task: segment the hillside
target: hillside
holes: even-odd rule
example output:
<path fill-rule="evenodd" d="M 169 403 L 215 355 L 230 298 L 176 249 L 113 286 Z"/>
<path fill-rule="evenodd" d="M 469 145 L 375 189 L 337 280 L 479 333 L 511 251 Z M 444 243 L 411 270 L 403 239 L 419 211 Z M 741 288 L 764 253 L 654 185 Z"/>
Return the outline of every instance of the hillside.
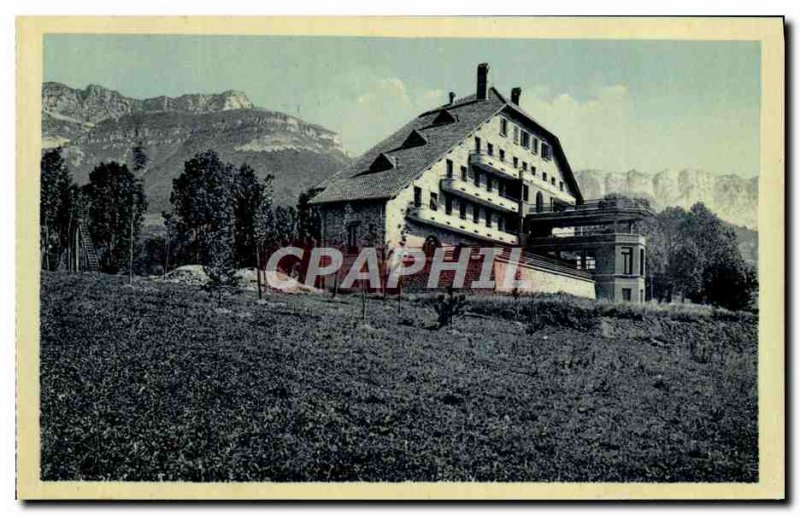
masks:
<path fill-rule="evenodd" d="M 131 147 L 141 140 L 150 159 L 150 163 L 143 177 L 150 213 L 156 214 L 168 208 L 172 182 L 182 171 L 184 162 L 196 153 L 210 148 L 219 152 L 222 158 L 237 165 L 247 163 L 254 167 L 261 178 L 272 173 L 275 177 L 275 202 L 283 204 L 294 204 L 300 192 L 316 184 L 336 171 L 348 160 L 334 132 L 292 116 L 255 107 L 244 93 L 232 91 L 216 94 L 189 94 L 174 98 L 164 97 L 133 99 L 99 86 L 91 86 L 81 91 L 58 83 L 48 82 L 43 85 L 42 139 L 45 147 L 63 145 L 64 154 L 77 182 L 84 183 L 93 167 L 103 160 L 128 161 Z"/>
<path fill-rule="evenodd" d="M 41 381 L 42 480 L 212 481 L 630 481 L 750 482 L 758 479 L 757 316 L 678 306 L 660 308 L 606 304 L 560 297 L 524 299 L 471 296 L 468 315 L 449 329 L 431 330 L 436 317 L 429 298 L 406 301 L 367 299 L 368 325 L 362 325 L 360 296 L 271 295 L 259 303 L 251 292 L 225 299 L 223 308 L 195 287 L 139 279 L 128 287 L 125 278 L 87 274 L 42 274 Z M 539 322 L 533 329 L 525 322 L 533 310 Z"/>
<path fill-rule="evenodd" d="M 706 171 L 693 169 L 682 170 L 665 170 L 656 174 L 647 174 L 632 170 L 622 173 L 611 173 L 598 170 L 580 170 L 575 174 L 585 198 L 600 198 L 609 193 L 617 193 L 648 198 L 656 209 L 672 206 L 688 208 L 697 202 L 702 202 L 722 219 L 734 225 L 757 230 L 758 188 L 758 177 L 746 178 L 730 175 L 718 175 Z"/>

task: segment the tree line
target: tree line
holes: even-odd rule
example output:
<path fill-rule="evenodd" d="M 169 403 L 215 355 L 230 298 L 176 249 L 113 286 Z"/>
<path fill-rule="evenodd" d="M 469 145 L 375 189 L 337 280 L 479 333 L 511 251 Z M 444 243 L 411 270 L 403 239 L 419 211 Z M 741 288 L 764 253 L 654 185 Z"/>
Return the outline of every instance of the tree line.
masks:
<path fill-rule="evenodd" d="M 757 307 L 758 281 L 756 268 L 744 260 L 738 246 L 738 239 L 732 227 L 724 222 L 701 203 L 696 203 L 688 210 L 676 207 L 670 207 L 639 223 L 638 230 L 647 237 L 646 272 L 650 296 L 660 302 L 673 300 L 677 296 L 698 303 L 710 304 L 736 310 Z"/>
<path fill-rule="evenodd" d="M 88 185 L 76 186 L 60 148 L 45 151 L 41 160 L 41 191 L 40 220 L 42 269 L 49 270 L 63 269 L 71 238 L 79 219 L 86 223 L 97 253 L 100 272 L 112 273 L 162 274 L 184 264 L 202 264 L 213 284 L 223 285 L 235 282 L 235 269 L 246 267 L 252 268 L 273 249 L 285 244 L 312 245 L 319 239 L 319 220 L 309 204 L 315 192 L 310 190 L 301 194 L 296 207 L 273 206 L 273 175 L 259 180 L 254 169 L 246 163 L 238 167 L 223 161 L 213 149 L 199 153 L 184 163 L 184 170 L 174 181 L 170 198 L 171 209 L 162 213 L 165 228 L 161 233 L 141 234 L 147 201 L 139 175 L 146 169 L 148 158 L 141 145 L 137 144 L 130 151 L 130 163 L 102 162 L 90 172 Z"/>

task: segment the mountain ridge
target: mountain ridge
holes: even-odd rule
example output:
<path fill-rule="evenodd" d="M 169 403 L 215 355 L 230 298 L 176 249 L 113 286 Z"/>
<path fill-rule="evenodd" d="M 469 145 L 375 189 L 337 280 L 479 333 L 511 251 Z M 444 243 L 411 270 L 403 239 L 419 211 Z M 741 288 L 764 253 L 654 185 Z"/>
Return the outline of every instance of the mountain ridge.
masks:
<path fill-rule="evenodd" d="M 92 85 L 80 90 L 53 81 L 42 84 L 42 148 L 62 147 L 65 158 L 79 184 L 87 182 L 89 172 L 102 161 L 129 162 L 131 148 L 140 142 L 151 161 L 142 179 L 149 202 L 149 212 L 154 215 L 170 208 L 169 199 L 173 179 L 182 172 L 184 162 L 197 153 L 210 149 L 217 151 L 223 159 L 237 166 L 246 163 L 253 167 L 259 177 L 274 175 L 274 198 L 276 203 L 290 205 L 295 203 L 299 193 L 317 184 L 340 168 L 348 159 L 335 132 L 291 115 L 255 106 L 244 93 L 232 90 L 211 94 L 190 93 L 176 97 L 162 96 L 144 99 L 135 99 L 98 85 Z"/>
<path fill-rule="evenodd" d="M 702 202 L 722 219 L 732 224 L 757 231 L 758 177 L 741 177 L 730 174 L 717 174 L 695 168 L 667 169 L 652 174 L 631 170 L 624 172 L 612 172 L 595 169 L 585 169 L 574 172 L 585 198 L 600 198 L 609 193 L 616 193 L 647 198 L 657 210 L 672 206 L 681 207 L 687 209 L 697 202 Z"/>

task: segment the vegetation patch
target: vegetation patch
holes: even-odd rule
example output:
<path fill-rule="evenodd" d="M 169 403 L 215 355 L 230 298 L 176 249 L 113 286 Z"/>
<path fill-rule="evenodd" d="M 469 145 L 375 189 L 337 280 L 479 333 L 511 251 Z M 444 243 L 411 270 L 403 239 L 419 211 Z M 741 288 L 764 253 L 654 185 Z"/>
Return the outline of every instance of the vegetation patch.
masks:
<path fill-rule="evenodd" d="M 757 316 L 707 310 L 633 308 L 561 297 L 467 297 L 462 316 L 437 331 L 436 296 L 406 300 L 366 298 L 366 319 L 361 297 L 341 294 L 334 303 L 324 296 L 273 294 L 259 303 L 253 293 L 223 294 L 219 303 L 192 285 L 140 280 L 127 287 L 125 278 L 96 274 L 70 275 L 44 272 L 41 293 L 41 476 L 43 480 L 222 481 L 667 481 L 717 482 L 758 480 L 757 385 Z M 540 320 L 532 331 L 528 307 L 535 307 Z"/>

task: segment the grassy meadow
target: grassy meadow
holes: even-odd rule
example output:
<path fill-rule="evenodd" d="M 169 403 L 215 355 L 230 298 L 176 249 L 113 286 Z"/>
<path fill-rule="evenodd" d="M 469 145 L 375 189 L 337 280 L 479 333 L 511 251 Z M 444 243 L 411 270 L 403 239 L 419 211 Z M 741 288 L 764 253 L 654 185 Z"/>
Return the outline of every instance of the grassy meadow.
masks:
<path fill-rule="evenodd" d="M 607 481 L 712 482 L 757 480 L 757 315 L 686 307 L 645 307 L 572 299 L 564 296 L 510 297 L 469 297 L 465 315 L 446 328 L 435 330 L 434 297 L 367 299 L 367 323 L 363 323 L 361 295 L 270 295 L 260 302 L 251 291 L 224 298 L 221 304 L 194 286 L 139 279 L 127 286 L 125 278 L 95 274 L 74 275 L 43 273 L 41 293 L 41 476 L 43 480 L 216 481 Z"/>

